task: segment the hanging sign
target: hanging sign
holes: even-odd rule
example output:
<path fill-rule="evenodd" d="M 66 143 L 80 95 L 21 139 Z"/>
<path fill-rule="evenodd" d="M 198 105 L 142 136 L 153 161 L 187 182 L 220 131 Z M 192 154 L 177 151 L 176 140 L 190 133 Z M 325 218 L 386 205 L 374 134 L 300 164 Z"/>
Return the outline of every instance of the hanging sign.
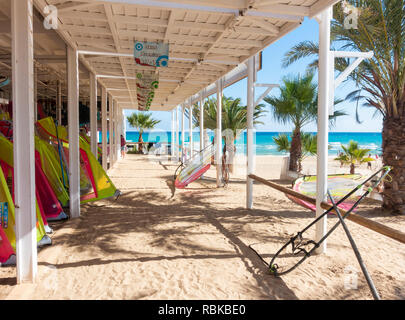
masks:
<path fill-rule="evenodd" d="M 169 43 L 163 43 L 147 42 L 137 41 L 134 46 L 134 52 L 135 62 L 141 66 L 162 67 L 168 67 L 169 51 Z"/>
<path fill-rule="evenodd" d="M 138 108 L 140 110 L 149 110 L 152 102 L 155 95 L 155 90 L 158 89 L 159 84 L 158 77 L 158 73 L 153 73 L 147 74 L 137 73 L 136 78 L 137 78 L 136 83 L 137 92 Z"/>

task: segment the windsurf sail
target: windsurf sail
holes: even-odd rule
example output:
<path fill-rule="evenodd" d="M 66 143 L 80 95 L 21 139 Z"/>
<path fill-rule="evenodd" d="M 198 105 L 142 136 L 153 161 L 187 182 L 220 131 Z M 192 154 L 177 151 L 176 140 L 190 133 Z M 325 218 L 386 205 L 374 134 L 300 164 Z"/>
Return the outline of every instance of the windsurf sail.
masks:
<path fill-rule="evenodd" d="M 358 174 L 336 174 L 334 175 L 328 175 L 328 188 L 335 201 L 337 201 L 359 185 L 362 180 L 362 175 Z M 316 186 L 317 176 L 312 175 L 301 177 L 294 181 L 293 190 L 311 197 L 316 197 Z M 346 201 L 339 204 L 338 207 L 347 210 L 351 208 L 353 204 L 361 194 L 361 190 L 359 190 L 352 194 Z M 313 211 L 316 211 L 316 206 L 312 204 L 297 198 L 290 195 L 285 195 L 292 201 Z"/>
<path fill-rule="evenodd" d="M 194 181 L 200 177 L 210 168 L 212 156 L 213 156 L 215 151 L 213 143 L 206 148 L 195 155 L 186 163 L 183 166 L 180 171 L 177 175 L 175 181 L 175 187 L 181 189 L 185 188 L 186 186 Z"/>
<path fill-rule="evenodd" d="M 38 137 L 35 137 L 36 158 L 38 157 L 42 169 L 51 187 L 62 207 L 68 207 L 69 203 L 69 196 L 68 191 L 64 185 L 60 176 L 61 169 L 60 164 L 58 160 L 58 155 L 56 151 L 51 144 L 47 143 L 43 140 Z M 66 170 L 64 167 L 63 169 L 65 172 Z"/>
<path fill-rule="evenodd" d="M 14 224 L 14 217 L 13 213 L 14 207 L 12 203 L 12 199 L 2 170 L 0 168 L 0 265 L 14 264 L 15 256 L 15 250 L 11 245 L 10 241 L 15 241 L 15 236 L 13 228 Z"/>
<path fill-rule="evenodd" d="M 80 166 L 80 178 L 81 202 L 82 203 L 98 200 L 120 195 L 120 191 L 116 188 L 102 167 L 92 153 L 90 146 L 85 139 L 79 136 Z M 67 131 L 65 127 L 57 126 L 56 129 L 52 118 L 48 117 L 40 120 L 37 123 L 37 130 L 40 136 L 51 143 L 55 143 L 56 138 L 63 146 L 63 150 L 68 160 L 69 147 Z"/>
<path fill-rule="evenodd" d="M 11 202 L 9 202 L 9 213 L 11 212 L 13 219 L 10 219 L 10 213 L 9 216 L 9 224 L 7 229 L 5 229 L 7 236 L 12 233 L 14 234 L 14 223 L 15 219 L 14 210 L 14 192 L 13 188 L 14 184 L 13 151 L 13 147 L 12 142 L 0 135 L 0 165 L 6 181 L 8 189 L 11 195 Z M 37 238 L 38 246 L 47 245 L 51 244 L 51 239 L 46 234 L 43 216 L 38 205 L 38 201 L 36 201 L 36 211 L 37 221 L 36 225 L 37 233 Z M 8 238 L 10 242 L 15 250 L 15 235 Z"/>

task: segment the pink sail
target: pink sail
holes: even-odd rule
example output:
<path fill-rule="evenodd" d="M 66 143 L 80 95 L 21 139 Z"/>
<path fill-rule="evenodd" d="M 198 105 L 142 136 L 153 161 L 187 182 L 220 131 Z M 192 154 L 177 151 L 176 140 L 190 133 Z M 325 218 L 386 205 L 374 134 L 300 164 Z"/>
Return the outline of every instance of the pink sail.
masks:
<path fill-rule="evenodd" d="M 63 210 L 56 196 L 45 175 L 41 167 L 40 155 L 38 151 L 35 151 L 35 162 L 36 166 L 35 171 L 36 187 L 36 191 L 38 202 L 43 219 L 45 225 L 47 225 L 46 218 L 57 218 L 63 211 Z"/>
<path fill-rule="evenodd" d="M 0 224 L 0 264 L 6 264 L 15 257 L 15 253 L 3 229 Z"/>

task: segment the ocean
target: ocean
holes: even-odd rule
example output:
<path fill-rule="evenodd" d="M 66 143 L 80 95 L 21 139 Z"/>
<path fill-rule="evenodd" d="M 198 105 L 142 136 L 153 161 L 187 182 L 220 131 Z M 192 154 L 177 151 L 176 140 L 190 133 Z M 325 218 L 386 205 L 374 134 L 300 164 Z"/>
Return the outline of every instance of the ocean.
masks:
<path fill-rule="evenodd" d="M 329 132 L 329 143 L 330 147 L 329 152 L 329 156 L 337 155 L 338 152 L 342 150 L 341 145 L 347 146 L 350 140 L 358 141 L 360 147 L 363 148 L 370 149 L 370 153 L 381 155 L 382 151 L 381 147 L 382 143 L 382 138 L 381 133 L 377 132 Z M 256 132 L 255 139 L 256 155 L 283 155 L 286 153 L 278 152 L 277 147 L 272 138 L 277 136 L 282 132 Z M 171 143 L 171 131 L 154 131 L 152 132 L 143 132 L 143 140 L 146 142 L 152 142 Z M 246 132 L 245 132 L 239 136 L 236 142 L 237 153 L 246 153 Z M 126 131 L 126 138 L 127 142 L 137 142 L 139 137 L 138 132 L 130 131 Z M 199 147 L 199 131 L 195 131 L 193 134 L 193 143 L 197 151 Z M 185 141 L 186 147 L 189 143 L 189 132 L 185 132 Z M 208 135 L 211 142 L 215 134 L 209 131 Z M 179 133 L 180 139 L 181 142 L 181 133 Z"/>

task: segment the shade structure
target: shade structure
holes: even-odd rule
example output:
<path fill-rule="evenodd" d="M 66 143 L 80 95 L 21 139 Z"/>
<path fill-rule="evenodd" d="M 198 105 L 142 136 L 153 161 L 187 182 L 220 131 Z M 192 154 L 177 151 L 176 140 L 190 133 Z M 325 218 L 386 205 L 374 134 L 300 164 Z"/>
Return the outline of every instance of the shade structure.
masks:
<path fill-rule="evenodd" d="M 200 92 L 216 91 L 215 84 L 218 80 L 225 80 L 225 86 L 246 76 L 246 72 L 236 73 L 232 80 L 222 79 L 236 68 L 244 69 L 247 60 L 300 25 L 304 17 L 313 17 L 338 1 L 332 0 L 251 1 L 239 0 L 160 0 L 156 1 L 134 0 L 95 1 L 25 0 L 17 1 L 0 0 L 0 21 L 4 22 L 0 29 L 0 39 L 5 46 L 1 48 L 0 60 L 5 76 L 15 75 L 13 88 L 18 107 L 17 137 L 23 137 L 24 149 L 20 143 L 15 149 L 16 165 L 20 164 L 18 155 L 25 150 L 30 150 L 23 163 L 31 172 L 27 188 L 18 189 L 17 196 L 24 202 L 24 218 L 17 225 L 27 233 L 34 221 L 34 180 L 33 141 L 27 138 L 32 137 L 32 123 L 24 120 L 23 107 L 31 105 L 32 88 L 35 88 L 35 96 L 48 98 L 55 95 L 61 89 L 62 101 L 68 97 L 70 129 L 73 141 L 71 154 L 74 177 L 70 191 L 70 201 L 74 203 L 74 216 L 80 216 L 79 195 L 79 143 L 77 138 L 78 116 L 76 108 L 79 100 L 89 100 L 89 71 L 95 76 L 98 82 L 110 94 L 121 110 L 125 108 L 138 108 L 136 93 L 136 72 L 145 69 L 134 62 L 133 47 L 135 40 L 169 43 L 169 67 L 159 67 L 160 83 L 151 106 L 151 110 L 170 110 L 189 99 L 192 104 L 196 95 L 200 100 Z M 32 247 L 33 239 L 21 238 L 20 260 L 24 251 L 34 258 L 25 260 L 18 275 L 21 280 L 35 277 L 36 269 L 30 270 L 28 266 L 36 264 L 36 252 Z M 58 10 L 57 29 L 45 29 L 43 22 L 51 5 Z M 19 37 L 22 47 L 8 45 L 16 36 L 16 29 L 23 36 Z M 11 98 L 11 87 L 4 86 L 5 95 Z M 35 62 L 35 82 L 30 69 Z M 24 83 L 17 91 L 16 78 Z M 67 91 L 65 79 L 70 79 Z M 9 28 L 11 17 L 14 28 Z M 65 65 L 68 56 L 69 68 Z M 14 66 L 21 67 L 12 69 L 11 60 Z M 34 108 L 28 108 L 30 115 Z M 23 183 L 19 177 L 19 187 Z M 32 3 L 35 9 L 32 13 Z"/>

